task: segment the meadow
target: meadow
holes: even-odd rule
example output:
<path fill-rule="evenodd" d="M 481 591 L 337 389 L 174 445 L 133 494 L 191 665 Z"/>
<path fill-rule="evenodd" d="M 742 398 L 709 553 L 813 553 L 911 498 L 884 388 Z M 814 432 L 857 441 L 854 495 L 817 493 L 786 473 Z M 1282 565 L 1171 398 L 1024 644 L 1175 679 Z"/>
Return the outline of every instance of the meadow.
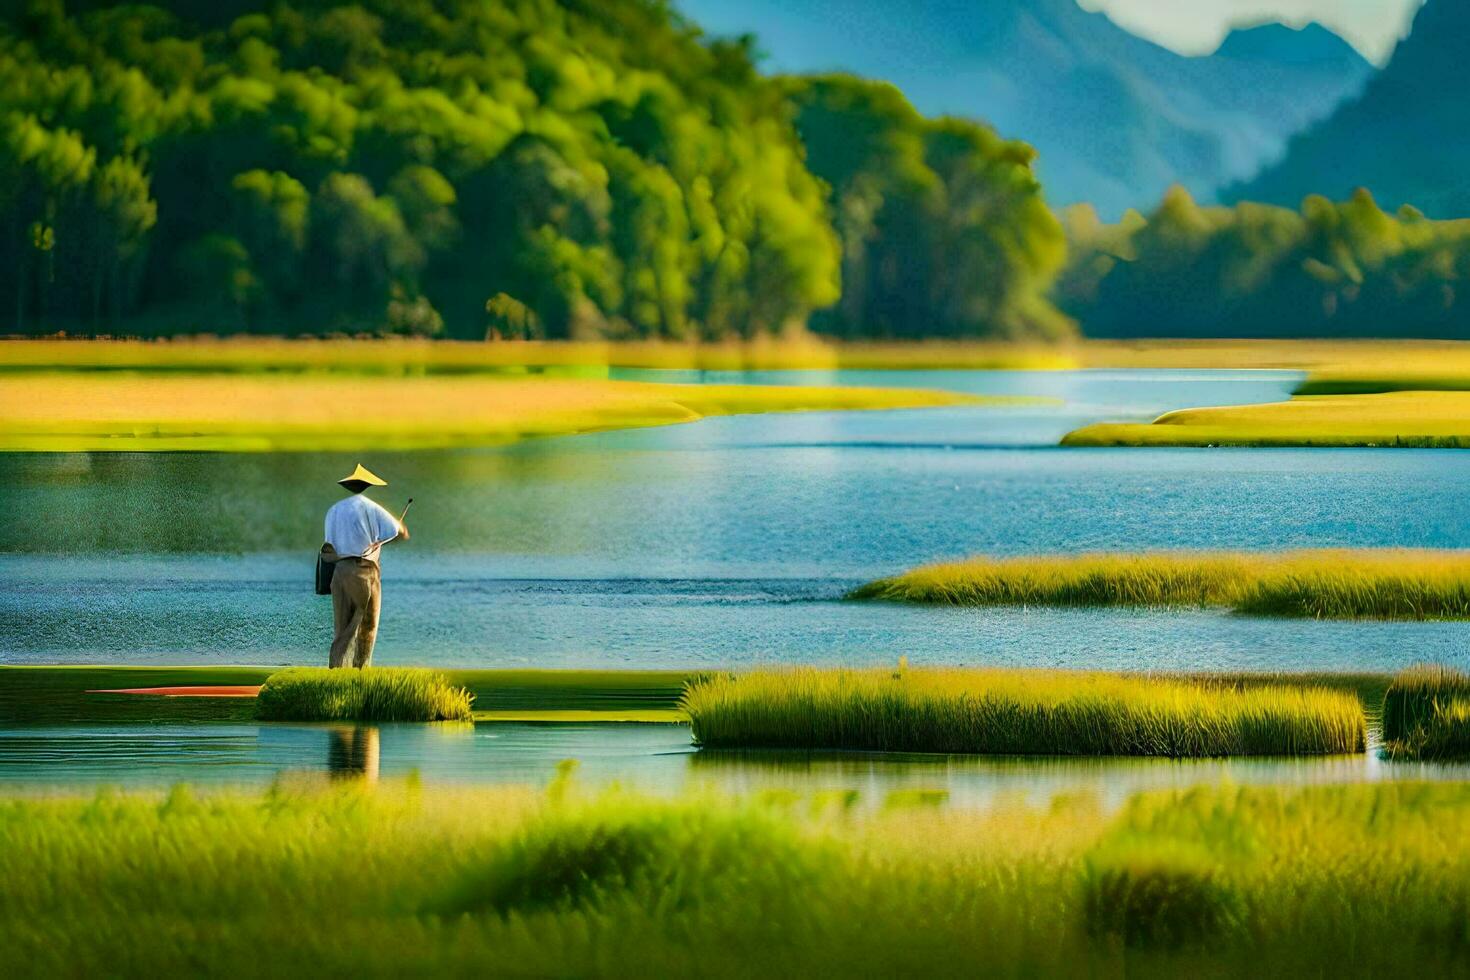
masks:
<path fill-rule="evenodd" d="M 793 668 L 706 676 L 691 683 L 682 701 L 695 741 L 704 748 L 774 748 L 1021 755 L 1203 757 L 1343 754 L 1363 751 L 1367 742 L 1363 704 L 1352 693 L 1306 684 L 1235 685 L 1196 678 L 1070 672 L 948 668 L 914 669 L 901 665 L 897 670 Z"/>
<path fill-rule="evenodd" d="M 1456 551 L 1379 550 L 1321 550 L 1277 553 L 1178 552 L 998 558 L 983 557 L 929 566 L 861 586 L 850 598 L 963 606 L 1126 606 L 1168 608 L 1218 607 L 1249 615 L 1338 619 L 1470 619 L 1470 555 Z"/>
<path fill-rule="evenodd" d="M 1470 830 L 1470 792 L 1464 784 L 1213 788 L 1135 797 L 1114 813 L 1085 796 L 974 811 L 933 808 L 912 793 L 869 802 L 852 793 L 838 796 L 656 799 L 620 794 L 584 797 L 564 774 L 545 791 L 282 781 L 264 793 L 115 794 L 0 801 L 0 944 L 10 975 L 217 976 L 464 974 L 588 976 L 1037 975 L 1446 975 L 1464 971 L 1470 856 L 1458 843 Z"/>
<path fill-rule="evenodd" d="M 688 422 L 712 416 L 749 413 L 914 408 L 986 403 L 983 398 L 937 391 L 811 386 L 689 385 L 568 378 L 507 378 L 483 375 L 409 376 L 262 372 L 231 374 L 75 370 L 0 373 L 0 451 L 95 452 L 203 451 L 230 452 L 393 450 L 468 447 L 499 444 L 529 438 Z"/>

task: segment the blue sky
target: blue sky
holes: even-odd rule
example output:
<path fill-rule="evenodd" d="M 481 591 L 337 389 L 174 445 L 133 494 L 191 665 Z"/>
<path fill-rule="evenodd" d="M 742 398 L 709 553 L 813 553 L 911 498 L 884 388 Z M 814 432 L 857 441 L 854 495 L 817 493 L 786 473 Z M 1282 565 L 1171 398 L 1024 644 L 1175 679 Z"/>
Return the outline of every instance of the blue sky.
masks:
<path fill-rule="evenodd" d="M 1122 26 L 1187 54 L 1211 51 L 1233 23 L 1279 20 L 1296 26 L 1315 19 L 1345 37 L 1373 61 L 1383 61 L 1406 30 L 1411 15 L 1423 0 L 1080 0 L 1085 9 L 1102 10 Z"/>

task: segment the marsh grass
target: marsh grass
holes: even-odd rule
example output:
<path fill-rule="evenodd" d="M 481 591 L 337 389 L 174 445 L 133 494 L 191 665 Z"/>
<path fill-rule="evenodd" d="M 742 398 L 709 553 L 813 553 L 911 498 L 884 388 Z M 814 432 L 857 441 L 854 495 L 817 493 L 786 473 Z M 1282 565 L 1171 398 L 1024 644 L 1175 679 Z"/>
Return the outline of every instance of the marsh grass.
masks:
<path fill-rule="evenodd" d="M 1452 668 L 1429 664 L 1413 666 L 1397 675 L 1386 690 L 1383 702 L 1382 725 L 1385 748 L 1391 757 L 1409 759 L 1465 758 L 1470 755 L 1470 675 Z"/>
<path fill-rule="evenodd" d="M 961 669 L 864 670 L 795 668 L 706 677 L 689 685 L 683 702 L 696 742 L 708 748 L 774 748 L 1032 755 L 1200 757 L 1338 754 L 1364 751 L 1367 725 L 1361 704 L 1352 693 L 1318 687 L 1278 685 L 1238 687 L 1195 679 L 1068 672 Z"/>
<path fill-rule="evenodd" d="M 1470 551 L 1326 550 L 1278 553 L 1145 553 L 974 559 L 930 566 L 864 585 L 850 594 L 850 598 L 965 606 L 1122 606 L 1172 608 L 1227 608 L 1243 614 L 1324 619 L 1470 619 Z"/>
<path fill-rule="evenodd" d="M 1304 787 L 1209 787 L 1135 797 L 1114 813 L 1078 797 L 978 810 L 936 808 L 817 810 L 802 802 L 696 796 L 672 801 L 621 794 L 553 797 L 524 790 L 382 785 L 314 790 L 282 784 L 264 793 L 117 794 L 0 800 L 0 943 L 8 976 L 517 976 L 1437 976 L 1463 973 L 1470 902 L 1470 851 L 1454 844 L 1470 835 L 1470 785 L 1459 783 Z"/>
<path fill-rule="evenodd" d="M 473 696 L 463 689 L 452 686 L 442 673 L 410 668 L 373 668 L 361 669 L 293 668 L 273 673 L 266 679 L 256 700 L 257 715 L 261 720 L 284 721 L 355 721 L 400 722 L 469 721 Z"/>
<path fill-rule="evenodd" d="M 1224 447 L 1302 447 L 1458 448 L 1470 447 L 1470 390 L 1413 390 L 1368 394 L 1298 396 L 1287 402 L 1253 405 L 1193 408 L 1170 412 L 1149 423 L 1103 423 L 1086 426 L 1065 435 L 1061 445 L 1075 447 Z"/>

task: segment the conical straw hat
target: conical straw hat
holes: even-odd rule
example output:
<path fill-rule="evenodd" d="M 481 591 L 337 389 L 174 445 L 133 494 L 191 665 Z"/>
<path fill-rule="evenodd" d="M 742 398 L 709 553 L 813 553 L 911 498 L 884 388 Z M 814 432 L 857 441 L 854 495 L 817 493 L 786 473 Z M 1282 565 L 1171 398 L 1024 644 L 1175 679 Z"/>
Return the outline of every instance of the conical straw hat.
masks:
<path fill-rule="evenodd" d="M 387 485 L 386 481 L 381 479 L 359 463 L 352 474 L 338 481 L 342 485 L 352 482 L 361 482 L 369 485 L 382 487 Z"/>

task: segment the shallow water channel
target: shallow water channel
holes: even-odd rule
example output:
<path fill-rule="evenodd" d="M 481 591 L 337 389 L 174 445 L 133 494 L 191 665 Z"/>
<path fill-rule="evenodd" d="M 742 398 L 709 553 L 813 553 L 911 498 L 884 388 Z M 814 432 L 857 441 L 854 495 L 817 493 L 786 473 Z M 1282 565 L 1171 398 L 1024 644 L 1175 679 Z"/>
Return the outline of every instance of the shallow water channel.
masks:
<path fill-rule="evenodd" d="M 1139 669 L 1391 670 L 1424 659 L 1465 665 L 1467 626 L 1456 623 L 1279 622 L 1204 611 L 937 609 L 841 602 L 852 585 L 923 562 L 978 553 L 1013 554 L 1111 549 L 1469 546 L 1470 455 L 1447 450 L 1057 449 L 1062 434 L 1090 421 L 1150 419 L 1171 408 L 1280 400 L 1300 378 L 1291 372 L 1093 371 L 1084 372 L 626 372 L 673 381 L 925 386 L 1045 399 L 1045 403 L 935 410 L 732 417 L 664 428 L 551 439 L 486 450 L 379 454 L 365 460 L 392 483 L 378 498 L 393 507 L 412 494 L 414 541 L 386 555 L 384 609 L 376 663 L 481 667 L 694 667 L 784 663 L 988 664 Z M 311 567 L 323 513 L 355 458 L 340 455 L 0 454 L 0 664 L 289 664 L 321 662 L 330 633 L 328 601 L 311 594 Z M 690 755 L 684 728 L 481 725 L 470 734 L 388 728 L 380 734 L 380 770 L 449 779 L 545 777 L 556 758 L 580 757 L 589 773 L 679 787 L 707 778 L 728 786 L 839 783 L 884 792 L 938 783 L 959 797 L 1089 784 L 1108 790 L 1180 779 L 1378 778 L 1410 771 L 1371 760 L 1208 764 L 966 760 L 718 760 Z M 326 771 L 329 731 L 285 726 L 122 727 L 0 731 L 0 780 L 167 781 L 177 778 L 255 782 L 282 770 Z"/>
<path fill-rule="evenodd" d="M 320 782 L 341 776 L 398 779 L 415 773 L 427 783 L 546 784 L 563 759 L 578 759 L 577 782 L 591 790 L 613 785 L 661 794 L 712 791 L 742 795 L 775 791 L 800 794 L 852 793 L 857 806 L 879 806 L 922 801 L 968 806 L 1045 802 L 1063 793 L 1093 797 L 1105 808 L 1117 807 L 1133 792 L 1222 782 L 1299 785 L 1384 780 L 1464 779 L 1464 766 L 1384 762 L 1375 754 L 1314 759 L 1208 760 L 1030 758 L 858 753 L 753 752 L 700 752 L 691 746 L 687 726 L 639 724 L 528 724 L 496 722 L 470 726 L 388 725 L 369 727 L 272 724 L 119 725 L 0 729 L 0 788 L 18 791 L 83 789 L 97 784 L 150 789 L 185 781 L 202 785 L 253 786 L 281 779 Z"/>

